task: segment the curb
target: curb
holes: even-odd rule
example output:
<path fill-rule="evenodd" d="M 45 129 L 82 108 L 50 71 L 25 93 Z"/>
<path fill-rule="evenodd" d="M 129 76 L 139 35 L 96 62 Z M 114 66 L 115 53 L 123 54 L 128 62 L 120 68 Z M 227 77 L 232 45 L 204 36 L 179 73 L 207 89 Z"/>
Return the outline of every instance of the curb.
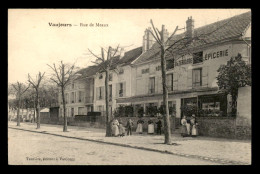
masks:
<path fill-rule="evenodd" d="M 104 141 L 96 140 L 85 138 L 76 137 L 63 135 L 53 133 L 49 133 L 46 131 L 37 131 L 19 128 L 9 127 L 8 125 L 8 128 L 25 131 L 44 134 L 56 136 L 67 138 L 75 139 L 93 142 L 97 143 L 106 144 L 124 147 L 132 148 L 142 150 L 157 152 L 161 153 L 166 154 L 174 155 L 183 157 L 199 159 L 205 161 L 209 161 L 218 163 L 226 165 L 251 165 L 248 163 L 238 161 L 228 160 L 216 158 L 207 157 L 203 156 L 196 155 L 192 155 L 180 153 L 172 152 L 165 150 L 166 151 L 161 150 L 144 147 L 130 145 L 117 143 L 108 142 Z"/>

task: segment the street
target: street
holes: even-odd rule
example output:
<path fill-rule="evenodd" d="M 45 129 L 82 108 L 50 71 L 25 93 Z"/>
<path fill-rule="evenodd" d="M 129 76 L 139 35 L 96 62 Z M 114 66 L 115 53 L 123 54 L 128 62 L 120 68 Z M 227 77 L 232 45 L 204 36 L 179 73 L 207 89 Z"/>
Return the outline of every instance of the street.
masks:
<path fill-rule="evenodd" d="M 43 134 L 11 129 L 9 127 L 8 132 L 8 163 L 11 165 L 220 165 L 219 163 L 215 163 L 208 161 L 183 157 L 167 154 L 162 154 L 162 153 L 124 147 L 103 144 L 82 140 L 73 139 Z"/>

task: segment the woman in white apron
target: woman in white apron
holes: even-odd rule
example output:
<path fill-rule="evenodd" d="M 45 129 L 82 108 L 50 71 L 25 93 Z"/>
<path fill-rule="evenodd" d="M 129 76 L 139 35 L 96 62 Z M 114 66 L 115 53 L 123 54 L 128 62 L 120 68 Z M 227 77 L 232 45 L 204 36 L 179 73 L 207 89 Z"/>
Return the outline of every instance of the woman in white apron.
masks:
<path fill-rule="evenodd" d="M 187 129 L 186 125 L 187 123 L 186 116 L 183 116 L 182 120 L 181 118 L 181 126 L 182 124 L 181 129 L 181 134 L 183 137 L 187 136 Z"/>
<path fill-rule="evenodd" d="M 119 127 L 118 129 L 119 123 L 117 119 L 115 119 L 112 124 L 112 135 L 114 136 L 118 136 L 119 134 Z"/>
<path fill-rule="evenodd" d="M 148 123 L 148 134 L 154 134 L 154 124 L 152 120 L 149 120 Z"/>
<path fill-rule="evenodd" d="M 142 134 L 143 130 L 142 125 L 144 122 L 144 121 L 140 119 L 140 120 L 137 121 L 137 127 L 136 132 L 140 134 Z"/>

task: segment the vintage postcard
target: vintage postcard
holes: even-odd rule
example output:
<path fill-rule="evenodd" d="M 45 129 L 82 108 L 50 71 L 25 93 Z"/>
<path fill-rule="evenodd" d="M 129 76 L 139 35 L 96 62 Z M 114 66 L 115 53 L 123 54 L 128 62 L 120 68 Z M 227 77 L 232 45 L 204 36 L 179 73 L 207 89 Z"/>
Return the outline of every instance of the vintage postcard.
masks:
<path fill-rule="evenodd" d="M 15 165 L 251 165 L 251 16 L 251 9 L 8 9 L 8 165 Z"/>

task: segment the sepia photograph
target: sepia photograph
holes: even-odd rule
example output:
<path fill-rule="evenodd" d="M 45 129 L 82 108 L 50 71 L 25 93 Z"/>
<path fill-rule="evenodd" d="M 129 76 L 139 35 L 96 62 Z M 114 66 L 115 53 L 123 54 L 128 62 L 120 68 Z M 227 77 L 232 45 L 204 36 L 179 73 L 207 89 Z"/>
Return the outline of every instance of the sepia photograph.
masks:
<path fill-rule="evenodd" d="M 40 9 L 16 9 L 8 8 L 8 116 L 8 165 L 81 165 L 85 166 L 102 165 L 180 165 L 252 165 L 251 89 L 252 84 L 251 73 L 251 8 L 203 9 Z"/>

